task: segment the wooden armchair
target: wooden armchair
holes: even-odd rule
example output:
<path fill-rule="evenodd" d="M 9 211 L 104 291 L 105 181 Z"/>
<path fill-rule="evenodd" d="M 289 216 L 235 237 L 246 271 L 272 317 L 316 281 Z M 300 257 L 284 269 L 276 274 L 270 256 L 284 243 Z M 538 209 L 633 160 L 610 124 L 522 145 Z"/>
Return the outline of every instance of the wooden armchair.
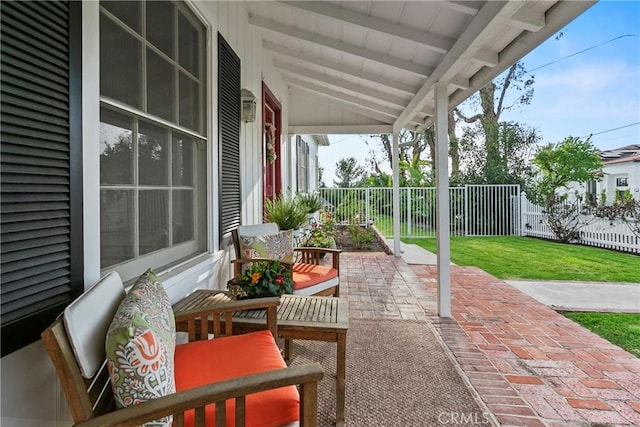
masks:
<path fill-rule="evenodd" d="M 293 295 L 339 296 L 339 256 L 342 251 L 338 249 L 307 247 L 294 247 L 291 241 L 291 249 L 294 255 L 289 263 L 286 259 L 278 258 L 277 259 L 291 266 L 294 285 Z M 269 239 L 277 239 L 281 232 L 276 223 L 266 223 L 264 224 L 240 226 L 231 232 L 235 253 L 235 258 L 232 262 L 234 266 L 234 277 L 238 277 L 241 273 L 243 264 L 255 262 L 272 260 L 277 258 L 265 253 L 257 257 L 254 250 L 243 249 L 262 238 L 262 246 L 267 247 Z M 321 265 L 322 253 L 331 254 L 331 265 Z M 248 256 L 248 252 L 253 252 L 253 256 Z"/>
<path fill-rule="evenodd" d="M 173 416 L 173 426 L 193 425 L 202 426 L 232 426 L 244 426 L 249 414 L 264 410 L 256 410 L 256 400 L 263 399 L 264 393 L 278 392 L 284 387 L 298 396 L 300 425 L 317 427 L 317 383 L 324 374 L 318 363 L 297 367 L 286 367 L 282 361 L 282 368 L 241 375 L 183 390 L 125 408 L 117 409 L 105 358 L 105 333 L 114 314 L 124 296 L 124 289 L 117 273 L 110 273 L 74 302 L 69 309 L 42 333 L 42 338 L 60 379 L 76 426 L 137 426 L 169 415 Z M 223 376 L 228 376 L 229 366 L 237 360 L 237 355 L 221 350 L 233 348 L 234 344 L 227 340 L 239 340 L 252 334 L 232 335 L 233 326 L 231 320 L 233 311 L 254 308 L 267 308 L 267 330 L 261 332 L 261 345 L 270 352 L 271 358 L 282 357 L 273 337 L 277 328 L 276 311 L 280 298 L 267 298 L 238 302 L 222 297 L 214 307 L 175 313 L 176 322 L 186 327 L 190 343 L 181 345 L 202 345 L 201 349 L 211 349 L 210 353 L 201 356 L 209 362 L 197 368 L 222 371 Z M 216 338 L 207 341 L 210 324 Z M 175 349 L 177 366 L 180 343 Z M 258 360 L 262 354 L 258 353 L 253 355 Z M 213 343 L 220 343 L 221 347 L 215 348 Z M 244 351 L 241 343 L 237 351 Z M 215 351 L 223 352 L 216 356 Z M 205 371 L 204 376 L 212 374 Z"/>

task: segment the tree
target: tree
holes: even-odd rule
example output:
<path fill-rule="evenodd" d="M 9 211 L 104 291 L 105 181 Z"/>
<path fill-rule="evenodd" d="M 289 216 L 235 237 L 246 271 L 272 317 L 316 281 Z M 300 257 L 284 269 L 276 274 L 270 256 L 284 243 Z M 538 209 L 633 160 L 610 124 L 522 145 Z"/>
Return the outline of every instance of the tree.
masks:
<path fill-rule="evenodd" d="M 354 157 L 339 160 L 336 164 L 336 177 L 340 180 L 336 181 L 334 179 L 334 185 L 341 188 L 348 188 L 355 187 L 362 179 L 366 178 L 366 173 L 363 167 L 359 165 Z"/>
<path fill-rule="evenodd" d="M 318 184 L 319 188 L 326 188 L 326 185 L 323 179 L 324 172 L 324 168 L 323 167 L 318 165 Z"/>
<path fill-rule="evenodd" d="M 452 181 L 470 184 L 516 184 L 525 185 L 531 174 L 530 159 L 540 138 L 536 130 L 523 124 L 512 122 L 503 122 L 498 124 L 496 150 L 493 161 L 489 161 L 477 128 L 468 128 L 459 140 L 460 154 L 460 161 L 463 165 L 457 174 L 452 170 Z"/>
<path fill-rule="evenodd" d="M 533 86 L 535 79 L 533 75 L 528 75 L 522 63 L 518 62 L 509 68 L 504 78 L 490 82 L 478 91 L 478 95 L 471 98 L 471 104 L 477 104 L 482 111 L 472 116 L 466 116 L 459 107 L 453 110 L 457 121 L 462 121 L 473 126 L 465 132 L 464 141 L 460 141 L 460 147 L 456 148 L 455 125 L 450 124 L 449 135 L 454 144 L 450 144 L 450 155 L 452 159 L 452 174 L 455 179 L 458 168 L 453 161 L 459 157 L 465 158 L 466 169 L 476 171 L 470 177 L 478 182 L 478 172 L 485 176 L 479 180 L 485 183 L 519 183 L 504 180 L 513 178 L 512 174 L 506 173 L 510 168 L 510 164 L 522 156 L 522 150 L 526 150 L 534 145 L 538 139 L 535 131 L 517 123 L 501 123 L 501 117 L 505 112 L 531 103 L 534 92 Z M 511 103 L 507 103 L 509 93 L 519 93 Z M 462 174 L 461 179 L 471 178 Z M 471 153 L 465 153 L 465 150 L 473 149 Z M 475 161 L 468 163 L 470 158 Z"/>
<path fill-rule="evenodd" d="M 589 138 L 583 142 L 580 138 L 570 136 L 557 144 L 549 144 L 539 148 L 534 158 L 534 163 L 539 170 L 537 174 L 531 181 L 527 190 L 528 197 L 535 203 L 543 207 L 543 217 L 558 239 L 566 243 L 579 239 L 579 230 L 590 223 L 595 217 L 590 214 L 588 204 L 582 205 L 582 195 L 575 193 L 575 197 L 571 198 L 567 192 L 562 193 L 558 191 L 564 189 L 568 190 L 571 183 L 582 184 L 598 178 L 602 171 L 602 163 L 598 151 L 591 143 Z"/>
<path fill-rule="evenodd" d="M 432 184 L 434 175 L 433 172 L 433 166 L 435 163 L 435 153 L 434 149 L 435 145 L 433 127 L 422 133 L 413 133 L 406 130 L 401 131 L 399 135 L 399 168 L 400 186 L 408 186 L 413 187 L 426 186 Z M 392 165 L 392 142 L 391 135 L 387 134 L 371 135 L 371 137 L 379 139 L 382 145 L 384 160 Z M 374 181 L 379 177 L 379 181 L 387 181 L 387 175 L 382 171 L 377 158 L 373 155 L 370 159 L 373 170 L 372 177 Z M 424 158 L 429 155 L 429 159 Z"/>
<path fill-rule="evenodd" d="M 580 184 L 596 179 L 598 175 L 602 173 L 602 162 L 597 149 L 592 144 L 589 137 L 584 141 L 577 137 L 570 136 L 557 144 L 548 144 L 538 149 L 532 162 L 539 168 L 539 174 L 533 182 L 532 202 L 544 205 L 553 200 L 558 190 L 563 188 L 568 189 L 570 183 L 574 182 Z"/>

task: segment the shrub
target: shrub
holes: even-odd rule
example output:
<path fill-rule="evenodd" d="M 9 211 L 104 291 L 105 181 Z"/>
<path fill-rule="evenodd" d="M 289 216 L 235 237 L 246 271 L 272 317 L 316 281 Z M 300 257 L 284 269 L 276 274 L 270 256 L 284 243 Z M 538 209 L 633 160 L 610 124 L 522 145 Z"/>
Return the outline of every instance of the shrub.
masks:
<path fill-rule="evenodd" d="M 295 197 L 290 193 L 283 192 L 273 200 L 267 199 L 265 203 L 265 214 L 268 221 L 278 224 L 280 230 L 299 229 L 307 222 L 307 207 L 304 205 Z"/>
<path fill-rule="evenodd" d="M 308 213 L 313 213 L 321 209 L 322 209 L 323 205 L 321 200 L 318 194 L 312 193 L 299 193 L 297 197 L 300 202 L 306 207 Z"/>

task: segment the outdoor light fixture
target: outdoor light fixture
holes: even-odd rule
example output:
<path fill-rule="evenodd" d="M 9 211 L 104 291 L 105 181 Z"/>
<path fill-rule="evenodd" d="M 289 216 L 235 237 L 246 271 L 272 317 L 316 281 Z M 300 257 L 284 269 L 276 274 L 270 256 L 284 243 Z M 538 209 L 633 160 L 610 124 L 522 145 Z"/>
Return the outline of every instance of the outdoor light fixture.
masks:
<path fill-rule="evenodd" d="M 251 91 L 243 88 L 241 92 L 242 114 L 242 119 L 246 122 L 251 122 L 255 121 L 256 115 L 256 98 Z"/>

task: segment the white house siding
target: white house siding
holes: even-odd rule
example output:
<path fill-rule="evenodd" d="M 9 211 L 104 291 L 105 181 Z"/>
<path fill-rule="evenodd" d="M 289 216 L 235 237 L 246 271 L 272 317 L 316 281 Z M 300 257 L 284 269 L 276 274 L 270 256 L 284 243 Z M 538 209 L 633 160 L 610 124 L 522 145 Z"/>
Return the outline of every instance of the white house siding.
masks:
<path fill-rule="evenodd" d="M 261 105 L 261 85 L 263 79 L 282 104 L 283 113 L 282 134 L 287 136 L 287 123 L 286 86 L 263 52 L 257 33 L 248 23 L 248 15 L 243 5 L 232 2 L 189 2 L 210 29 L 207 47 L 209 55 L 209 91 L 207 98 L 209 103 L 208 132 L 210 139 L 208 166 L 209 230 L 208 242 L 210 253 L 163 275 L 162 279 L 172 301 L 176 302 L 195 288 L 223 288 L 230 274 L 229 247 L 219 248 L 217 190 L 218 186 L 217 119 L 217 39 L 219 31 L 241 59 L 242 73 L 242 86 L 252 91 Z M 67 426 L 71 424 L 71 418 L 55 372 L 41 342 L 39 341 L 1 359 L 1 413 L 0 424 L 5 427 L 22 426 Z M 83 116 L 84 220 L 85 282 L 88 287 L 100 277 L 99 262 L 100 244 L 99 233 L 99 148 L 96 142 L 99 136 L 99 3 L 87 0 L 83 5 Z M 260 222 L 262 217 L 262 110 L 258 107 L 258 115 L 253 123 L 241 123 L 242 222 L 246 224 Z M 283 179 L 283 188 L 291 185 L 285 172 Z M 283 154 L 287 149 L 281 140 Z"/>
<path fill-rule="evenodd" d="M 289 188 L 294 192 L 299 188 L 298 183 L 298 163 L 302 160 L 297 157 L 297 137 L 299 136 L 308 146 L 308 167 L 307 171 L 308 187 L 308 192 L 312 192 L 317 191 L 318 185 L 317 181 L 318 171 L 317 157 L 318 151 L 318 144 L 315 138 L 311 135 L 290 135 L 288 143 L 287 150 L 290 154 L 290 160 L 287 174 L 289 175 L 290 183 L 289 185 L 285 185 L 284 188 Z"/>
<path fill-rule="evenodd" d="M 318 189 L 318 153 L 319 145 L 313 138 L 312 141 L 309 145 L 309 149 L 308 172 L 309 176 L 308 187 L 309 192 L 316 192 Z"/>
<path fill-rule="evenodd" d="M 629 189 L 632 195 L 636 200 L 640 200 L 640 162 L 627 161 L 627 162 L 605 164 L 603 169 L 604 175 L 603 179 L 597 185 L 598 197 L 604 189 L 607 195 L 607 203 L 610 204 L 615 198 L 616 191 Z M 628 178 L 628 187 L 620 187 L 616 186 L 616 178 Z"/>

